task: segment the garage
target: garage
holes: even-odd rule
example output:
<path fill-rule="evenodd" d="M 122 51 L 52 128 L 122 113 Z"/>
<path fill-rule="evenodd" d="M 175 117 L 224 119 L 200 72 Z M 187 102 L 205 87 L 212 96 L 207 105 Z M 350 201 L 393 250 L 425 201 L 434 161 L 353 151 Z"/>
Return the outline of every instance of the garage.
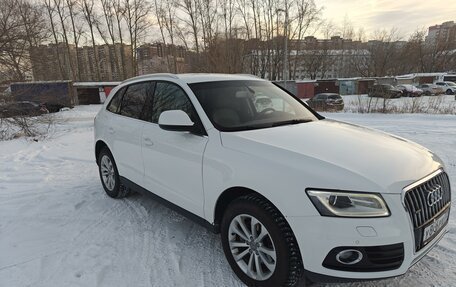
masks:
<path fill-rule="evenodd" d="M 109 95 L 110 91 L 116 86 L 120 84 L 120 82 L 76 82 L 73 84 L 75 91 L 76 96 L 77 94 L 78 104 L 81 105 L 98 104 L 103 103 Z"/>

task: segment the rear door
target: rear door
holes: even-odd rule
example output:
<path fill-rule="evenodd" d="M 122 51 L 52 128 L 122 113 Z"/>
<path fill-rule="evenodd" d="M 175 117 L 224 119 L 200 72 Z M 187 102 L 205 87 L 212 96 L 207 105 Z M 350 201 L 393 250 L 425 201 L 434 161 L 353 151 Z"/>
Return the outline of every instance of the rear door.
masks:
<path fill-rule="evenodd" d="M 163 81 L 157 81 L 153 98 L 152 109 L 148 118 L 149 122 L 144 125 L 142 136 L 142 154 L 144 162 L 144 187 L 152 192 L 181 207 L 199 216 L 203 217 L 204 198 L 202 180 L 202 167 L 203 155 L 208 139 L 197 113 L 185 91 L 175 83 Z M 168 110 L 182 110 L 187 113 L 194 123 L 200 127 L 200 132 L 196 134 L 188 132 L 167 131 L 160 128 L 158 124 L 158 120 L 161 113 Z"/>
<path fill-rule="evenodd" d="M 326 107 L 326 101 L 327 95 L 325 94 L 321 94 L 317 96 L 316 107 L 316 108 L 320 110 L 324 110 Z"/>
<path fill-rule="evenodd" d="M 141 149 L 141 137 L 143 125 L 142 114 L 148 95 L 150 96 L 152 87 L 150 82 L 142 82 L 129 85 L 123 90 L 123 94 L 120 101 L 117 106 L 111 118 L 107 133 L 110 139 L 111 149 L 120 175 L 130 180 L 141 186 L 143 180 L 144 170 Z M 107 107 L 109 112 L 110 106 Z"/>

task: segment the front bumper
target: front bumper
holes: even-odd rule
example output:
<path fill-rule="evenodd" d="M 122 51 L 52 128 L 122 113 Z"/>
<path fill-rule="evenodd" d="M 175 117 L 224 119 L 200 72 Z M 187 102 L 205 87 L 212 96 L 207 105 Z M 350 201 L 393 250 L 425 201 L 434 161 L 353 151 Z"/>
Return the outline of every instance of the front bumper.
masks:
<path fill-rule="evenodd" d="M 318 216 L 304 217 L 287 217 L 288 221 L 296 236 L 301 252 L 304 268 L 311 278 L 320 277 L 319 281 L 335 281 L 323 279 L 330 278 L 358 280 L 368 280 L 392 277 L 401 275 L 428 253 L 440 240 L 448 230 L 447 224 L 433 240 L 422 249 L 416 252 L 412 225 L 409 216 L 402 205 L 401 194 L 382 194 L 384 199 L 390 208 L 391 216 L 383 218 L 343 218 Z M 327 255 L 335 248 L 345 246 L 362 247 L 392 245 L 403 242 L 404 254 L 402 264 L 394 270 L 370 272 L 357 272 L 336 270 L 324 267 L 323 263 Z"/>

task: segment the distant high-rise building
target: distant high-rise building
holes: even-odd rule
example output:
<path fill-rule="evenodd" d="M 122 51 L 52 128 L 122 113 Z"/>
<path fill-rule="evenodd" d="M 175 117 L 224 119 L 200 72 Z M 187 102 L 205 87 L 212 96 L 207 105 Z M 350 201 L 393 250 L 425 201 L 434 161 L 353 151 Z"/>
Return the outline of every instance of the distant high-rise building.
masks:
<path fill-rule="evenodd" d="M 93 46 L 86 46 L 79 48 L 79 52 L 81 80 L 86 81 L 94 81 L 98 80 L 103 81 L 120 81 L 134 76 L 133 71 L 133 64 L 131 50 L 131 46 L 123 44 L 117 43 L 113 45 L 99 45 L 95 46 L 95 51 Z M 97 57 L 95 57 L 95 53 L 97 53 Z"/>
<path fill-rule="evenodd" d="M 73 78 L 71 66 L 75 64 L 76 50 L 74 45 L 69 45 L 69 50 L 64 43 L 59 43 L 57 44 L 42 45 L 30 48 L 30 54 L 33 78 L 36 81 L 63 80 Z"/>
<path fill-rule="evenodd" d="M 313 36 L 308 36 L 300 40 L 291 39 L 289 43 L 289 57 L 290 79 L 327 79 L 353 77 L 358 75 L 355 64 L 363 65 L 368 62 L 371 56 L 367 44 L 336 36 L 326 39 L 318 39 Z M 248 50 L 245 56 L 245 64 L 244 72 L 251 73 L 272 80 L 282 80 L 282 66 L 283 53 L 280 46 L 278 50 L 267 48 L 274 47 L 273 43 L 264 43 L 256 44 L 252 50 Z M 256 67 L 264 67 L 263 71 Z M 280 38 L 278 43 L 283 43 Z M 263 49 L 259 49 L 255 47 L 263 47 Z"/>
<path fill-rule="evenodd" d="M 153 73 L 167 72 L 176 73 L 182 73 L 187 71 L 187 65 L 185 61 L 185 48 L 180 46 L 165 45 L 162 43 L 155 43 L 153 44 L 144 44 L 137 48 L 137 58 L 138 74 L 141 75 Z"/>
<path fill-rule="evenodd" d="M 77 52 L 74 45 L 69 45 L 69 50 L 64 43 L 43 45 L 30 48 L 30 53 L 34 80 L 38 81 L 61 80 L 100 81 L 119 81 L 133 76 L 133 63 L 132 59 L 131 46 L 117 43 L 113 45 L 102 45 L 78 47 Z"/>
<path fill-rule="evenodd" d="M 426 37 L 426 42 L 430 43 L 434 43 L 438 41 L 456 41 L 456 23 L 453 21 L 448 21 L 438 25 L 430 26 L 428 29 L 428 34 Z"/>

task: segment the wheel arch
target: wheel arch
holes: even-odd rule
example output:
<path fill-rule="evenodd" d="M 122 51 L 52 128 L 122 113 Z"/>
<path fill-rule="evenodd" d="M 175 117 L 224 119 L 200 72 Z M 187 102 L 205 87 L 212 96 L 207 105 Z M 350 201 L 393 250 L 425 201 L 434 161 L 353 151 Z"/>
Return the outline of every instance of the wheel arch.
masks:
<path fill-rule="evenodd" d="M 99 154 L 104 147 L 108 148 L 108 150 L 110 150 L 108 145 L 102 140 L 98 140 L 95 145 L 95 158 L 98 165 L 98 158 Z"/>
<path fill-rule="evenodd" d="M 250 188 L 245 187 L 241 186 L 236 186 L 225 189 L 219 196 L 216 203 L 214 210 L 214 231 L 219 234 L 220 230 L 220 226 L 224 213 L 226 209 L 230 204 L 232 202 L 239 197 L 251 194 L 254 194 L 266 200 L 276 208 L 280 213 L 280 209 L 272 202 L 262 194 Z"/>

